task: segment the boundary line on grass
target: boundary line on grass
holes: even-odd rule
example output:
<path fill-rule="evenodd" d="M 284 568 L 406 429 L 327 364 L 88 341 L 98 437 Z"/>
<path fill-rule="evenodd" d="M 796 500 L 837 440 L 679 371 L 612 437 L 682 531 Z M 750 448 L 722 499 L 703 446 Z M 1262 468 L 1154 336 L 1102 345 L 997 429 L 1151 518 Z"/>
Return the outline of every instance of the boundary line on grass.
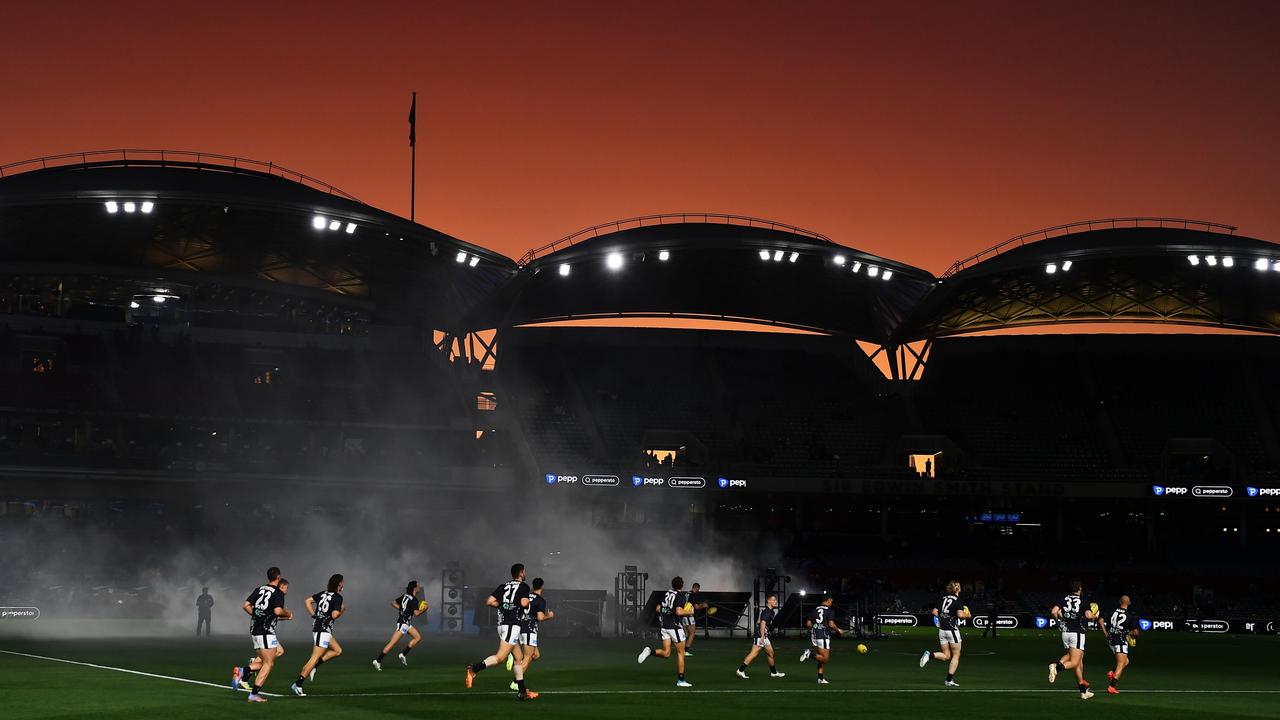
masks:
<path fill-rule="evenodd" d="M 0 653 L 16 656 L 106 670 L 153 678 L 180 682 L 222 689 L 230 689 L 226 682 L 221 684 L 205 681 L 164 675 L 142 671 L 58 658 L 51 657 L 0 649 Z M 262 694 L 272 697 L 280 697 L 280 694 L 263 692 Z M 236 692 L 244 692 L 238 688 Z"/>
<path fill-rule="evenodd" d="M 648 688 L 607 690 L 599 689 L 571 689 L 546 691 L 550 695 L 580 695 L 717 694 L 788 694 L 811 693 L 816 690 L 795 688 L 763 689 L 742 688 L 696 689 L 689 690 Z M 1069 688 L 1051 689 L 915 688 L 893 689 L 859 688 L 827 688 L 815 692 L 830 694 L 1030 694 L 1053 693 L 1066 695 L 1072 692 Z M 2 654 L 118 672 L 227 690 L 227 685 L 124 668 L 0 649 Z M 317 698 L 404 697 L 488 696 L 511 695 L 510 691 L 465 691 L 423 691 L 372 693 L 329 693 L 307 696 Z M 1212 694 L 1217 695 L 1250 694 L 1267 695 L 1280 694 L 1280 689 L 1125 689 L 1122 694 Z M 278 694 L 262 692 L 269 697 L 282 697 Z"/>
<path fill-rule="evenodd" d="M 820 690 L 792 688 L 767 690 L 763 689 L 726 689 L 679 690 L 675 689 L 567 690 L 545 690 L 544 695 L 628 695 L 651 694 L 791 694 L 809 693 L 866 694 L 1030 694 L 1053 693 L 1064 695 L 1076 694 L 1072 688 L 1048 689 L 994 689 L 920 688 L 892 689 L 825 688 Z M 307 696 L 321 698 L 341 698 L 412 696 L 433 697 L 479 695 L 512 695 L 512 691 L 419 691 L 414 692 L 360 693 L 337 693 Z M 1280 694 L 1280 690 L 1262 689 L 1125 689 L 1121 694 Z"/>

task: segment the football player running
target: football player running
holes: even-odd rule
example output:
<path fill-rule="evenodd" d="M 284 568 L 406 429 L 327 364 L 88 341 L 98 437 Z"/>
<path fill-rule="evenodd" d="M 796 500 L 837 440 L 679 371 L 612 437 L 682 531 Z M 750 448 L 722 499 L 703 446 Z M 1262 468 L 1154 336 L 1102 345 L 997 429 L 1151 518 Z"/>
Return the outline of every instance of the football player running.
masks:
<path fill-rule="evenodd" d="M 920 656 L 919 665 L 922 669 L 930 660 L 949 661 L 948 671 L 943 684 L 947 687 L 959 687 L 954 678 L 960 661 L 962 641 L 959 629 L 959 620 L 971 618 L 972 616 L 967 606 L 962 606 L 959 597 L 961 586 L 958 581 L 951 581 L 947 586 L 944 594 L 932 612 L 937 620 L 939 632 L 940 651 L 926 651 Z"/>
<path fill-rule="evenodd" d="M 785 674 L 777 670 L 774 649 L 769 636 L 769 632 L 776 617 L 778 602 L 776 594 L 769 594 L 766 598 L 766 605 L 759 613 L 755 630 L 752 646 L 735 673 L 742 679 L 748 679 L 747 668 L 756 658 L 763 648 L 766 654 L 771 678 L 783 678 Z"/>
<path fill-rule="evenodd" d="M 308 612 L 313 618 L 313 645 L 310 657 L 301 670 L 291 689 L 297 696 L 306 696 L 302 686 L 308 679 L 313 680 L 318 666 L 337 657 L 342 653 L 342 649 L 332 631 L 334 622 L 347 611 L 341 593 L 344 588 L 344 579 L 342 574 L 333 574 L 329 580 L 325 590 L 305 598 L 304 603 Z"/>
<path fill-rule="evenodd" d="M 524 580 L 526 575 L 524 564 L 516 563 L 511 568 L 511 580 L 497 587 L 486 600 L 487 605 L 498 610 L 498 627 L 499 645 L 497 651 L 483 660 L 466 667 L 465 685 L 470 690 L 477 675 L 484 670 L 505 661 L 509 654 L 515 654 L 513 667 L 518 691 L 517 700 L 534 700 L 540 694 L 525 687 L 523 655 L 520 644 L 523 628 L 521 620 L 530 604 L 530 587 Z"/>
<path fill-rule="evenodd" d="M 1059 623 L 1065 654 L 1057 661 L 1048 665 L 1049 683 L 1054 683 L 1059 672 L 1069 669 L 1074 671 L 1081 699 L 1086 700 L 1093 697 L 1083 672 L 1085 646 L 1086 642 L 1086 628 L 1098 618 L 1098 608 L 1096 604 L 1086 606 L 1083 601 L 1083 585 L 1078 579 L 1070 584 L 1070 591 L 1059 604 L 1052 607 L 1051 616 Z"/>

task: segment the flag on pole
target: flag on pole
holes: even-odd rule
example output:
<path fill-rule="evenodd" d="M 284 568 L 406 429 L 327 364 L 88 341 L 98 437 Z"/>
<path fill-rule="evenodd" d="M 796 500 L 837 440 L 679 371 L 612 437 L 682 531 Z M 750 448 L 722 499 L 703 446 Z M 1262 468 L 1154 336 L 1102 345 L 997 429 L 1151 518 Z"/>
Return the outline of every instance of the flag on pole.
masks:
<path fill-rule="evenodd" d="M 408 116 L 409 128 L 409 144 L 411 147 L 415 146 L 416 138 L 416 92 L 414 92 L 412 96 L 411 108 Z"/>

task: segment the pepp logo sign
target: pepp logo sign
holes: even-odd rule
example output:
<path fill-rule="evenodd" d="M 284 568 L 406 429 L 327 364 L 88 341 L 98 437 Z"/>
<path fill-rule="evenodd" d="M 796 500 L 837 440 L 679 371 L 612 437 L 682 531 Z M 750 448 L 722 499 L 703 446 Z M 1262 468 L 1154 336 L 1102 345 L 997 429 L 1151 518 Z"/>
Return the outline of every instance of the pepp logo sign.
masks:
<path fill-rule="evenodd" d="M 1158 496 L 1162 496 L 1164 493 L 1164 487 L 1159 485 L 1155 485 L 1157 486 L 1153 486 L 1153 491 L 1154 495 Z"/>
<path fill-rule="evenodd" d="M 720 477 L 717 482 L 718 486 L 722 489 L 731 488 L 745 488 L 747 485 L 747 481 L 742 479 L 732 479 Z"/>
<path fill-rule="evenodd" d="M 1258 488 L 1250 486 L 1246 488 L 1246 493 L 1248 497 L 1258 497 Z"/>
<path fill-rule="evenodd" d="M 552 485 L 556 484 L 556 475 L 551 473 L 545 474 L 545 480 L 547 484 Z"/>
<path fill-rule="evenodd" d="M 1147 631 L 1151 630 L 1152 626 L 1152 621 L 1145 619 L 1139 619 L 1139 629 L 1142 631 Z"/>
<path fill-rule="evenodd" d="M 1035 616 L 1035 625 L 1037 629 L 1043 629 L 1048 627 L 1048 618 L 1040 616 Z"/>
<path fill-rule="evenodd" d="M 879 615 L 875 617 L 880 625 L 915 627 L 918 623 L 918 619 L 913 615 Z"/>

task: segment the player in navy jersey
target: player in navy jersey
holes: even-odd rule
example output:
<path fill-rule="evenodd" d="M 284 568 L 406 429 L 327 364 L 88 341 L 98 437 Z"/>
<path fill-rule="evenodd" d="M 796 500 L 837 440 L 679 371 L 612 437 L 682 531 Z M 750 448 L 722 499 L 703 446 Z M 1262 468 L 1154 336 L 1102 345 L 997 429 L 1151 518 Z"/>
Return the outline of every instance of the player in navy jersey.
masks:
<path fill-rule="evenodd" d="M 1096 604 L 1085 605 L 1083 595 L 1083 585 L 1078 581 L 1073 581 L 1070 585 L 1070 591 L 1060 603 L 1051 609 L 1051 616 L 1059 623 L 1065 653 L 1059 660 L 1049 665 L 1049 683 L 1055 682 L 1058 673 L 1068 669 L 1074 670 L 1081 698 L 1086 700 L 1093 697 L 1083 673 L 1086 628 L 1098 618 L 1098 610 Z"/>
<path fill-rule="evenodd" d="M 517 700 L 535 700 L 540 694 L 525 687 L 523 655 L 521 650 L 522 620 L 527 614 L 531 594 L 529 586 L 524 580 L 526 575 L 523 564 L 517 563 L 511 567 L 511 580 L 497 587 L 486 600 L 486 605 L 497 609 L 499 645 L 495 654 L 466 667 L 465 685 L 470 690 L 477 675 L 485 669 L 505 661 L 509 654 L 514 653 L 513 669 L 518 692 Z"/>
<path fill-rule="evenodd" d="M 1107 638 L 1115 659 L 1115 668 L 1107 673 L 1109 684 L 1107 691 L 1110 694 L 1117 694 L 1121 677 L 1129 662 L 1129 651 L 1139 631 L 1135 624 L 1136 613 L 1132 612 L 1130 596 L 1124 595 L 1119 600 L 1118 606 L 1112 612 L 1109 622 L 1104 622 L 1100 616 L 1097 622 Z"/>
<path fill-rule="evenodd" d="M 305 681 L 309 679 L 313 680 L 317 667 L 342 654 L 342 649 L 332 631 L 334 622 L 347 611 L 341 593 L 344 588 L 344 579 L 342 574 L 333 574 L 329 580 L 325 590 L 308 597 L 304 600 L 308 613 L 313 619 L 313 626 L 312 630 L 313 644 L 310 657 L 304 665 L 291 689 L 297 696 L 306 696 L 302 688 Z"/>
<path fill-rule="evenodd" d="M 930 660 L 949 661 L 948 671 L 943 685 L 947 687 L 959 687 L 954 679 L 960 660 L 962 641 L 959 628 L 959 621 L 973 617 L 968 608 L 962 604 L 959 597 L 961 586 L 958 581 L 951 581 L 945 589 L 945 593 L 932 613 L 937 620 L 939 632 L 940 651 L 935 652 L 925 651 L 920 658 L 919 665 L 922 669 Z"/>
<path fill-rule="evenodd" d="M 407 666 L 407 656 L 422 639 L 418 630 L 412 626 L 413 619 L 426 612 L 429 604 L 424 600 L 418 601 L 417 596 L 423 589 L 417 580 L 411 580 L 406 586 L 404 593 L 392 600 L 390 605 L 397 610 L 396 625 L 390 639 L 376 659 L 372 660 L 372 666 L 377 670 L 381 670 L 381 662 L 385 657 L 398 643 L 402 636 L 408 635 L 410 639 L 406 648 L 397 655 L 402 665 Z"/>
<path fill-rule="evenodd" d="M 671 589 L 666 592 L 655 609 L 659 616 L 660 630 L 663 646 L 659 650 L 646 646 L 638 656 L 638 663 L 643 663 L 651 654 L 664 658 L 671 657 L 673 644 L 676 652 L 677 679 L 676 686 L 684 688 L 693 687 L 685 678 L 685 643 L 686 639 L 683 618 L 693 613 L 692 605 L 683 589 L 683 580 L 679 575 L 671 580 Z"/>
<path fill-rule="evenodd" d="M 696 613 L 701 610 L 705 611 L 709 605 L 701 599 L 701 585 L 695 582 L 691 585 L 691 589 L 686 595 L 685 602 L 693 605 L 693 612 L 683 617 L 684 628 L 686 636 L 685 649 L 686 658 L 692 656 L 692 649 L 697 631 Z"/>
<path fill-rule="evenodd" d="M 285 652 L 276 635 L 276 624 L 279 619 L 292 620 L 292 612 L 283 606 L 288 589 L 288 580 L 281 577 L 280 568 L 272 567 L 267 571 L 268 583 L 257 588 L 249 594 L 242 606 L 251 619 L 251 639 L 259 666 L 254 669 L 252 661 L 242 668 L 238 667 L 233 670 L 233 687 L 238 687 L 241 681 L 256 672 L 248 698 L 249 702 L 267 702 L 266 698 L 261 697 L 260 691 L 273 669 L 275 660 Z"/>
<path fill-rule="evenodd" d="M 751 648 L 735 673 L 742 679 L 748 679 L 747 669 L 763 648 L 765 651 L 772 678 L 783 678 L 785 674 L 777 670 L 774 649 L 770 639 L 770 631 L 776 618 L 778 602 L 776 594 L 769 594 L 766 598 L 766 606 L 760 610 L 758 615 Z"/>
<path fill-rule="evenodd" d="M 543 578 L 537 577 L 532 580 L 529 598 L 530 604 L 526 610 L 527 614 L 521 639 L 523 655 L 524 673 L 527 677 L 528 669 L 533 662 L 540 659 L 540 652 L 538 636 L 539 623 L 551 620 L 554 616 L 554 612 L 550 611 L 543 596 L 545 584 Z M 518 685 L 513 681 L 510 689 L 518 689 Z M 508 663 L 512 662 L 509 655 Z"/>
<path fill-rule="evenodd" d="M 810 629 L 811 642 L 812 648 L 805 651 L 802 655 L 800 661 L 805 662 L 812 656 L 817 662 L 817 684 L 829 684 L 824 675 L 825 665 L 829 662 L 831 645 L 831 632 L 835 633 L 841 637 L 843 633 L 834 620 L 833 605 L 834 601 L 831 596 L 825 596 L 818 606 L 811 611 L 805 620 L 805 626 Z"/>

